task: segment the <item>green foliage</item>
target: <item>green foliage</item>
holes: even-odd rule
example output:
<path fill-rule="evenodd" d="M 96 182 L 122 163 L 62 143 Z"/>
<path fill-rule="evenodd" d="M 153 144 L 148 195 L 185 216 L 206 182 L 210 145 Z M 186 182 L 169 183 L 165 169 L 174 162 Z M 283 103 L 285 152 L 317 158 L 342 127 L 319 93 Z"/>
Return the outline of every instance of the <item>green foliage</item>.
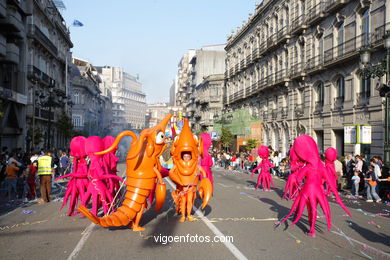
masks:
<path fill-rule="evenodd" d="M 44 135 L 42 131 L 43 130 L 39 128 L 35 128 L 34 131 L 34 139 L 33 137 L 32 129 L 30 128 L 29 130 L 28 128 L 27 135 L 30 136 L 32 142 L 33 138 L 34 140 L 34 146 L 38 145 L 43 141 Z"/>
<path fill-rule="evenodd" d="M 58 128 L 65 138 L 69 138 L 72 137 L 73 133 L 73 126 L 71 118 L 67 115 L 65 111 L 63 110 L 59 119 L 58 118 L 57 126 Z"/>
<path fill-rule="evenodd" d="M 230 130 L 228 128 L 222 127 L 222 129 L 221 142 L 223 147 L 226 148 L 230 147 L 233 143 L 234 139 L 234 137 Z"/>
<path fill-rule="evenodd" d="M 257 147 L 258 145 L 258 143 L 256 139 L 248 139 L 246 147 L 247 151 L 251 151 L 252 149 Z"/>

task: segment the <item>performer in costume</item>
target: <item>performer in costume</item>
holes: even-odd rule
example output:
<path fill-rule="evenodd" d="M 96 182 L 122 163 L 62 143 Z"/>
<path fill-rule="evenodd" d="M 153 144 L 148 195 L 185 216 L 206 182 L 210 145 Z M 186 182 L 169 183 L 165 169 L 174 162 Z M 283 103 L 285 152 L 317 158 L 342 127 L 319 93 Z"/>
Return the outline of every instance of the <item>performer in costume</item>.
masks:
<path fill-rule="evenodd" d="M 268 147 L 263 145 L 258 148 L 258 154 L 262 160 L 258 166 L 254 169 L 253 170 L 251 174 L 251 178 L 253 179 L 253 176 L 256 170 L 260 169 L 261 170 L 258 177 L 256 187 L 254 188 L 258 189 L 258 186 L 261 184 L 264 191 L 270 190 L 270 188 L 271 184 L 274 188 L 274 184 L 269 169 L 274 167 L 274 164 L 271 163 L 268 158 L 269 156 L 269 152 Z"/>
<path fill-rule="evenodd" d="M 211 138 L 210 134 L 206 133 L 202 133 L 200 137 L 201 140 L 201 144 L 203 144 L 202 151 L 201 156 L 202 154 L 201 164 L 202 168 L 206 171 L 207 177 L 210 181 L 212 185 L 213 189 L 214 188 L 213 177 L 212 173 L 211 168 L 213 165 L 213 161 L 211 156 L 208 152 L 209 149 L 212 144 Z M 200 175 L 200 179 L 202 180 L 203 179 L 203 175 Z"/>

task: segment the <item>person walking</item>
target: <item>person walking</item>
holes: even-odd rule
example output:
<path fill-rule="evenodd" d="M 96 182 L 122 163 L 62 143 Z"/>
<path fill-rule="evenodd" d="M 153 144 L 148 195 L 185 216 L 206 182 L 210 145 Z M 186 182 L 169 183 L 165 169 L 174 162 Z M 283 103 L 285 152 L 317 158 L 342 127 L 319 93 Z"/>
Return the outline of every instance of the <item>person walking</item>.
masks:
<path fill-rule="evenodd" d="M 10 165 L 7 166 L 5 173 L 6 177 L 5 180 L 7 188 L 9 201 L 10 199 L 11 201 L 12 193 L 14 193 L 16 198 L 17 198 L 17 182 L 18 176 L 17 172 L 18 172 L 20 168 L 16 166 L 18 165 L 17 164 L 14 160 Z"/>
<path fill-rule="evenodd" d="M 40 189 L 42 201 L 46 203 L 50 202 L 51 186 L 52 177 L 54 168 L 53 167 L 53 160 L 51 156 L 51 152 L 47 151 L 44 155 L 39 157 L 38 160 L 38 168 L 37 172 L 40 180 Z"/>
<path fill-rule="evenodd" d="M 379 168 L 374 159 L 372 159 L 371 158 L 369 170 L 370 169 L 366 175 L 365 181 L 367 181 L 366 186 L 366 190 L 367 198 L 366 202 L 373 202 L 373 198 L 377 203 L 381 202 L 381 200 L 377 193 L 376 194 L 375 187 L 377 186 L 377 182 L 378 178 L 377 175 L 377 171 L 380 171 Z"/>

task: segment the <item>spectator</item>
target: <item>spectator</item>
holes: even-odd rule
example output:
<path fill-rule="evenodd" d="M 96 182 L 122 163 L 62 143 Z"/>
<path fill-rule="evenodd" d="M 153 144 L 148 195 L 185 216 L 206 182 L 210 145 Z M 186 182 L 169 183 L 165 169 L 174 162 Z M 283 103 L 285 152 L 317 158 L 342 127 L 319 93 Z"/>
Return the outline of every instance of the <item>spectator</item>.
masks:
<path fill-rule="evenodd" d="M 337 174 L 337 184 L 338 190 L 342 190 L 344 186 L 343 184 L 343 180 L 342 178 L 344 174 L 343 171 L 343 167 L 342 163 L 338 160 L 336 159 L 334 162 L 335 166 L 335 170 Z"/>
<path fill-rule="evenodd" d="M 365 182 L 366 180 L 366 192 L 367 198 L 366 202 L 373 202 L 373 198 L 374 198 L 376 202 L 381 202 L 381 200 L 375 190 L 375 186 L 377 185 L 377 180 L 376 171 L 379 170 L 379 166 L 376 163 L 374 159 L 371 159 L 370 163 L 369 170 L 366 175 Z M 374 168 L 376 167 L 377 169 Z"/>
<path fill-rule="evenodd" d="M 17 159 L 17 157 L 15 153 L 10 153 L 9 160 L 8 158 L 7 165 L 11 165 L 13 161 L 14 162 L 15 162 L 18 167 L 22 166 L 22 165 Z"/>
<path fill-rule="evenodd" d="M 14 161 L 9 165 L 7 166 L 6 171 L 6 179 L 5 177 L 8 194 L 9 201 L 10 199 L 11 201 L 12 193 L 16 194 L 15 195 L 16 198 L 17 190 L 17 179 L 18 177 L 17 172 L 19 171 L 19 167 L 17 167 L 17 163 Z"/>
<path fill-rule="evenodd" d="M 352 186 L 352 194 L 353 196 L 358 197 L 359 195 L 358 190 L 359 192 L 359 185 L 360 181 L 359 172 L 355 172 L 353 177 L 352 178 L 353 185 Z"/>

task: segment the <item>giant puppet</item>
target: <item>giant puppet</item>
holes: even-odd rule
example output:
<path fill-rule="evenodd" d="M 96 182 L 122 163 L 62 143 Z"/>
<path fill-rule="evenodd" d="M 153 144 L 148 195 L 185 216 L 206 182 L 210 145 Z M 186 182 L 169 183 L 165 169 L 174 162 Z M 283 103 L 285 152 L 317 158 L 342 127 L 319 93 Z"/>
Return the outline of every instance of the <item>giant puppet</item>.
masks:
<path fill-rule="evenodd" d="M 139 225 L 145 206 L 147 197 L 149 196 L 150 192 L 155 186 L 156 181 L 158 181 L 156 192 L 156 210 L 161 210 L 165 200 L 166 187 L 163 181 L 160 173 L 156 167 L 159 158 L 166 146 L 165 141 L 165 128 L 172 115 L 168 114 L 159 124 L 152 128 L 143 130 L 138 139 L 134 132 L 128 131 L 124 131 L 117 136 L 114 143 L 108 149 L 94 154 L 100 155 L 108 153 L 115 149 L 121 139 L 125 136 L 132 136 L 132 141 L 130 150 L 127 155 L 126 160 L 126 177 L 126 191 L 125 198 L 121 207 L 117 208 L 116 212 L 110 215 L 106 216 L 100 218 L 93 214 L 83 205 L 77 209 L 90 219 L 94 223 L 104 227 L 115 226 L 124 226 L 128 225 L 135 231 L 141 231 L 145 229 L 139 226 Z"/>
<path fill-rule="evenodd" d="M 260 164 L 254 169 L 253 170 L 251 174 L 251 178 L 253 178 L 254 172 L 259 169 L 261 170 L 258 177 L 256 187 L 255 186 L 256 190 L 261 183 L 263 190 L 268 191 L 266 190 L 270 190 L 270 188 L 271 184 L 274 188 L 274 184 L 270 173 L 270 168 L 272 168 L 275 166 L 269 161 L 268 156 L 269 158 L 269 152 L 268 147 L 263 145 L 258 148 L 258 154 L 262 160 Z"/>
<path fill-rule="evenodd" d="M 214 187 L 213 177 L 212 173 L 211 168 L 213 165 L 213 161 L 211 156 L 208 152 L 209 149 L 212 144 L 212 142 L 210 134 L 206 133 L 202 133 L 200 136 L 201 142 L 203 147 L 201 147 L 202 149 L 201 157 L 202 157 L 201 161 L 201 165 L 204 170 L 206 171 L 207 177 L 210 181 L 211 182 L 213 189 Z M 200 175 L 200 178 L 203 179 L 203 175 Z"/>
<path fill-rule="evenodd" d="M 282 197 L 282 199 L 286 198 L 290 200 L 294 200 L 297 196 L 301 187 L 301 183 L 298 183 L 297 178 L 297 174 L 298 170 L 302 168 L 304 164 L 298 157 L 295 151 L 293 146 L 292 148 L 291 146 L 289 155 L 290 157 L 290 169 L 291 173 L 288 177 L 285 187 L 284 193 Z"/>
<path fill-rule="evenodd" d="M 79 200 L 82 201 L 86 193 L 89 182 L 89 180 L 87 176 L 88 172 L 88 164 L 87 166 L 85 147 L 86 138 L 82 136 L 77 136 L 72 139 L 70 143 L 70 154 L 73 158 L 73 171 L 66 175 L 56 178 L 54 181 L 64 178 L 70 177 L 62 204 L 60 210 L 66 205 L 69 198 L 70 200 L 68 211 L 68 216 L 75 215 L 75 208 Z"/>
<path fill-rule="evenodd" d="M 295 141 L 293 145 L 295 153 L 302 162 L 306 163 L 302 168 L 298 170 L 296 178 L 298 183 L 304 181 L 302 188 L 294 202 L 289 213 L 279 224 L 283 223 L 285 221 L 295 212 L 295 218 L 291 225 L 293 225 L 299 221 L 306 206 L 308 211 L 308 216 L 310 227 L 309 236 L 315 237 L 315 225 L 317 217 L 317 206 L 319 203 L 326 217 L 328 230 L 329 231 L 331 227 L 331 214 L 329 205 L 324 188 L 324 183 L 329 186 L 330 191 L 335 195 L 336 202 L 338 202 L 343 209 L 351 216 L 350 213 L 341 200 L 334 182 L 329 176 L 322 162 L 318 153 L 318 148 L 313 138 L 307 135 L 300 135 Z"/>
<path fill-rule="evenodd" d="M 194 219 L 191 215 L 192 208 L 196 195 L 197 186 L 199 181 L 199 174 L 204 175 L 199 185 L 198 191 L 201 198 L 203 198 L 202 209 L 207 205 L 212 193 L 212 186 L 210 181 L 207 177 L 207 173 L 205 171 L 199 164 L 200 145 L 201 146 L 196 136 L 192 134 L 189 126 L 188 119 L 184 119 L 184 124 L 181 133 L 177 136 L 175 138 L 171 148 L 171 154 L 173 158 L 174 165 L 169 174 L 170 179 L 176 184 L 176 190 L 172 192 L 172 196 L 176 205 L 176 212 L 182 215 L 180 222 L 184 222 L 187 216 L 189 221 L 193 221 Z"/>

